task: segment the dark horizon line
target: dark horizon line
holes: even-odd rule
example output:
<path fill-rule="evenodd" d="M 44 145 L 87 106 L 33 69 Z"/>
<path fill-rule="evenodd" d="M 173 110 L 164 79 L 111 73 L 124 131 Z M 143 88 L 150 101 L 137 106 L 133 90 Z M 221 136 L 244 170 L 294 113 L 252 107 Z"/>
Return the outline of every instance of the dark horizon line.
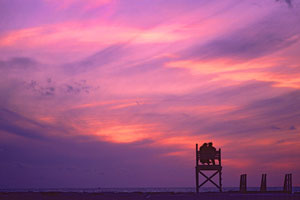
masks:
<path fill-rule="evenodd" d="M 134 187 L 56 187 L 58 188 L 50 187 L 31 187 L 25 188 L 27 187 L 21 188 L 12 188 L 0 187 L 0 190 L 7 189 L 12 189 L 10 190 L 17 189 L 15 190 L 19 189 L 21 190 L 22 189 L 126 189 L 133 188 L 131 189 L 142 188 L 194 188 L 194 186 L 175 186 L 171 187 L 165 186 L 151 186 L 143 187 L 138 186 Z M 223 188 L 239 188 L 239 186 L 226 186 Z M 282 186 L 269 186 L 266 188 L 280 188 L 284 186 Z M 261 186 L 247 186 L 247 188 L 258 188 Z M 300 185 L 296 185 L 298 186 L 293 186 L 293 188 L 300 188 Z M 216 188 L 213 186 L 209 187 L 202 187 L 205 188 Z"/>

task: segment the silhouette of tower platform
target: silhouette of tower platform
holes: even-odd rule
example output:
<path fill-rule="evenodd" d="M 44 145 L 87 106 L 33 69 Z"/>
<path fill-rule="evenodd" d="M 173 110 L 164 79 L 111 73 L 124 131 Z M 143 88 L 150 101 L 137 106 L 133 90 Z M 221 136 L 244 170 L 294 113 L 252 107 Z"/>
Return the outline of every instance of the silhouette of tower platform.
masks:
<path fill-rule="evenodd" d="M 196 192 L 199 193 L 199 189 L 205 184 L 208 182 L 210 182 L 218 188 L 221 193 L 222 191 L 222 175 L 221 156 L 221 149 L 220 149 L 215 152 L 214 159 L 218 161 L 215 165 L 207 165 L 200 163 L 201 156 L 204 153 L 200 154 L 198 147 L 198 144 L 196 144 L 196 165 L 195 169 L 196 175 Z M 200 185 L 199 182 L 199 173 L 203 178 L 204 176 L 204 180 Z M 213 179 L 217 174 L 219 177 L 218 183 L 216 183 Z M 207 171 L 212 171 L 213 173 L 209 176 L 206 174 L 204 173 Z"/>

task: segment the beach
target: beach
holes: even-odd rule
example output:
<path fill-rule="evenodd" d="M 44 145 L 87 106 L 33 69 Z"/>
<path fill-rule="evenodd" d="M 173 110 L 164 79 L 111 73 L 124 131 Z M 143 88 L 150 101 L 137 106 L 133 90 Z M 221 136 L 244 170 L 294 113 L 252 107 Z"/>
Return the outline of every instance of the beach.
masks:
<path fill-rule="evenodd" d="M 300 200 L 300 193 L 289 194 L 287 193 L 247 193 L 229 192 L 217 193 L 211 192 L 195 194 L 197 193 L 187 193 L 159 192 L 150 192 L 146 193 L 140 192 L 124 193 L 126 192 L 120 193 L 108 192 L 100 193 L 96 193 L 62 192 L 2 192 L 0 195 L 0 200 L 145 200 L 208 200 Z"/>

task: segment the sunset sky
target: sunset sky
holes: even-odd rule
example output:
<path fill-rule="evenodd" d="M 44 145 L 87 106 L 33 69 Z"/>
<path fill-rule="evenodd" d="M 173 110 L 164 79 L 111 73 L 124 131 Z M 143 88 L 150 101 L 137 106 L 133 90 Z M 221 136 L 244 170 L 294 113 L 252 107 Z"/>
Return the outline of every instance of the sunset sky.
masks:
<path fill-rule="evenodd" d="M 259 186 L 261 173 L 268 173 L 268 186 L 283 186 L 284 173 L 292 173 L 294 186 L 300 186 L 300 1 L 252 0 L 239 1 L 235 0 L 0 0 L 0 188 L 121 187 L 169 187 L 194 186 L 195 144 L 212 141 L 216 147 L 222 149 L 223 186 L 239 186 L 239 174 L 247 173 L 249 186 Z"/>

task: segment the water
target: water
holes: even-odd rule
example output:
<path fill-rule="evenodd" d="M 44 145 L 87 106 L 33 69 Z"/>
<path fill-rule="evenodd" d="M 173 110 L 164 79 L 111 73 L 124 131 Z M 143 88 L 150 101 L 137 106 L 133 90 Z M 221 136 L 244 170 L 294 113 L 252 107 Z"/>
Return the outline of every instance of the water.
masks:
<path fill-rule="evenodd" d="M 195 192 L 195 188 L 193 187 L 148 187 L 146 188 L 39 188 L 7 189 L 0 189 L 0 192 L 81 192 L 93 193 L 104 192 L 113 192 L 117 193 L 122 192 L 172 192 Z M 205 188 L 200 188 L 200 192 L 216 192 L 219 190 L 216 188 L 211 187 L 207 187 Z M 237 187 L 224 187 L 223 190 L 224 192 L 231 191 L 237 191 L 240 189 Z M 268 187 L 267 189 L 270 191 L 282 191 L 282 187 Z M 248 187 L 247 190 L 250 191 L 259 191 L 260 187 Z M 293 187 L 293 192 L 300 192 L 300 187 Z"/>

